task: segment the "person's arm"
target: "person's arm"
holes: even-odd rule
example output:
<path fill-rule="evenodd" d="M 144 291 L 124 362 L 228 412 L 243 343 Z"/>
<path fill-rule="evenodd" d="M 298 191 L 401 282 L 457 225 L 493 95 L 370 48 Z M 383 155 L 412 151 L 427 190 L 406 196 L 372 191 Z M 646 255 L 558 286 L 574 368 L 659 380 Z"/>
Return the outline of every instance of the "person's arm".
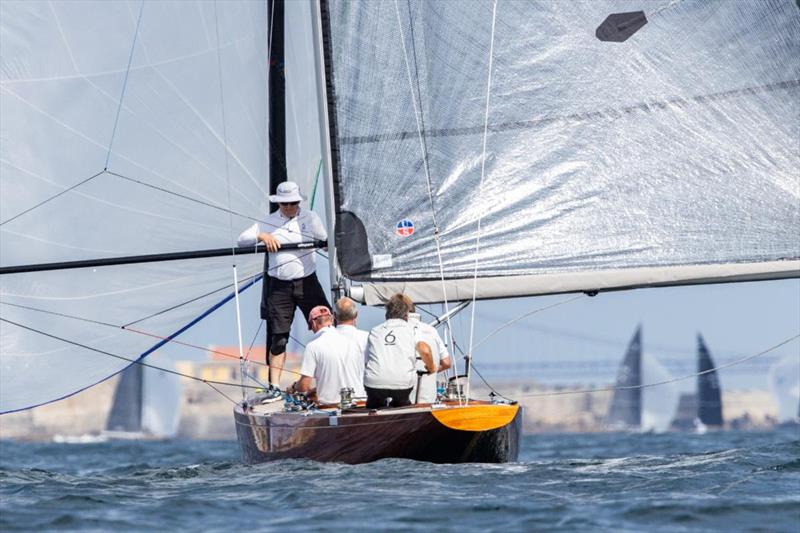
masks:
<path fill-rule="evenodd" d="M 441 337 L 437 331 L 436 339 L 436 343 L 439 350 L 439 355 L 440 359 L 438 373 L 448 369 L 452 367 L 452 360 L 445 344 Z"/>
<path fill-rule="evenodd" d="M 311 384 L 313 377 L 309 376 L 302 375 L 300 379 L 293 383 L 287 390 L 288 393 L 292 394 L 296 392 L 308 392 L 312 390 Z"/>
<path fill-rule="evenodd" d="M 429 345 L 425 342 L 419 340 L 416 345 L 417 352 L 422 360 L 428 374 L 435 373 L 436 371 L 436 366 L 434 362 L 431 349 Z"/>
<path fill-rule="evenodd" d="M 241 247 L 250 246 L 256 245 L 258 241 L 259 229 L 259 224 L 256 222 L 245 230 L 240 234 L 237 241 L 237 245 Z"/>
<path fill-rule="evenodd" d="M 276 252 L 281 246 L 280 242 L 270 233 L 263 232 L 257 234 L 257 240 L 263 242 L 269 252 Z"/>

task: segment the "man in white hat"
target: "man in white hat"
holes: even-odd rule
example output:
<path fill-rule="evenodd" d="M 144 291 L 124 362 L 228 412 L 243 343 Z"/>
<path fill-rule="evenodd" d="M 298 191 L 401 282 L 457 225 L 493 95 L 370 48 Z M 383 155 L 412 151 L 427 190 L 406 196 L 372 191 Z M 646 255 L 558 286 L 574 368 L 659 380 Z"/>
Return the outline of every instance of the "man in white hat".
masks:
<path fill-rule="evenodd" d="M 290 250 L 280 251 L 282 244 L 305 242 L 316 240 L 327 240 L 327 232 L 318 215 L 310 210 L 300 208 L 300 202 L 304 199 L 300 194 L 299 187 L 295 182 L 287 181 L 279 184 L 275 195 L 270 195 L 270 201 L 279 205 L 279 209 L 271 214 L 262 222 L 257 222 L 243 232 L 238 239 L 238 246 L 253 246 L 262 241 L 269 252 L 262 293 L 261 316 L 267 323 L 267 351 L 268 355 L 270 388 L 268 401 L 280 399 L 280 379 L 285 360 L 285 353 L 295 309 L 299 307 L 307 321 L 312 308 L 319 306 L 330 307 L 325 294 L 317 279 L 314 250 Z"/>

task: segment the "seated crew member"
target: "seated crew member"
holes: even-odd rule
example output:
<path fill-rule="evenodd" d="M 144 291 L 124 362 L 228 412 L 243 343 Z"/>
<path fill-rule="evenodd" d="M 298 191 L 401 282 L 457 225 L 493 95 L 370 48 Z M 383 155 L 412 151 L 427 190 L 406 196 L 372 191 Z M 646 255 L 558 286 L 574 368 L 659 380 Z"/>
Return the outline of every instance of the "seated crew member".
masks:
<path fill-rule="evenodd" d="M 369 334 L 365 331 L 358 329 L 356 323 L 357 322 L 358 310 L 355 302 L 351 299 L 347 297 L 342 297 L 335 304 L 334 313 L 337 331 L 355 344 L 357 352 L 361 354 L 361 361 L 352 361 L 353 367 L 351 371 L 359 374 L 359 386 L 354 389 L 354 396 L 358 398 L 366 398 L 366 393 L 363 384 L 364 370 L 368 354 L 367 347 Z"/>
<path fill-rule="evenodd" d="M 274 401 L 281 398 L 280 387 L 281 372 L 285 362 L 285 352 L 296 307 L 300 308 L 307 320 L 313 307 L 323 305 L 328 307 L 328 301 L 316 275 L 315 255 L 313 250 L 280 250 L 282 244 L 295 243 L 327 239 L 327 233 L 319 216 L 311 210 L 301 209 L 300 203 L 303 199 L 296 183 L 287 181 L 279 184 L 275 195 L 270 195 L 270 201 L 279 205 L 279 209 L 271 214 L 262 222 L 257 222 L 243 232 L 238 239 L 238 246 L 253 246 L 262 241 L 269 252 L 263 284 L 261 308 L 261 318 L 267 321 L 267 353 L 270 387 L 266 401 Z"/>
<path fill-rule="evenodd" d="M 452 367 L 452 360 L 445 344 L 435 327 L 421 321 L 420 316 L 416 311 L 415 306 L 412 305 L 412 311 L 409 315 L 409 322 L 414 327 L 416 341 L 423 341 L 430 347 L 432 360 L 439 373 Z M 437 397 L 436 384 L 436 373 L 430 373 L 421 377 L 420 382 L 420 390 L 418 403 L 434 403 Z M 416 382 L 414 388 L 411 393 L 411 400 L 416 399 Z"/>
<path fill-rule="evenodd" d="M 424 342 L 415 342 L 413 326 L 407 321 L 413 303 L 406 295 L 396 294 L 386 302 L 385 322 L 373 328 L 369 333 L 368 346 L 368 357 L 365 370 L 364 383 L 367 395 L 367 408 L 392 407 L 399 407 L 410 405 L 410 393 L 417 379 L 415 367 L 418 350 L 423 358 L 427 372 L 436 372 L 430 354 L 430 347 Z"/>
<path fill-rule="evenodd" d="M 354 342 L 339 333 L 333 326 L 333 316 L 326 306 L 319 306 L 310 311 L 309 318 L 309 327 L 316 335 L 307 345 L 303 357 L 300 370 L 301 378 L 287 389 L 287 393 L 302 392 L 316 392 L 317 402 L 321 404 L 334 404 L 340 402 L 340 392 L 342 388 L 351 388 L 356 391 L 363 390 L 363 357 Z M 312 389 L 312 379 L 316 380 L 316 389 Z"/>

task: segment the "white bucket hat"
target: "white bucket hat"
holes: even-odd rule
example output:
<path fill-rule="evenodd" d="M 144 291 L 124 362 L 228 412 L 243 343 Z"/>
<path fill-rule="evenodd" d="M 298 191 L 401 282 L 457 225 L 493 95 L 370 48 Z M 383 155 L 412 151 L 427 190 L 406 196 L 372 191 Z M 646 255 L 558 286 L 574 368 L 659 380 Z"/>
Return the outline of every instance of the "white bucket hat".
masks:
<path fill-rule="evenodd" d="M 268 196 L 271 203 L 285 203 L 300 202 L 304 200 L 300 193 L 297 183 L 290 181 L 286 181 L 279 184 L 277 188 L 277 194 Z"/>

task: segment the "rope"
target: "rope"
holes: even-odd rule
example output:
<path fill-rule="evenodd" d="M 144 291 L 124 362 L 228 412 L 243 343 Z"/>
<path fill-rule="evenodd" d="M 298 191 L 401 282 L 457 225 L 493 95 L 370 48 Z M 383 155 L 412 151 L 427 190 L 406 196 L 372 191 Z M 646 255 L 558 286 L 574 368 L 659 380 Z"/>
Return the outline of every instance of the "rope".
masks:
<path fill-rule="evenodd" d="M 399 8 L 399 0 L 395 0 L 395 7 L 406 69 L 409 83 L 417 128 L 417 132 L 420 143 L 427 187 L 429 203 L 434 231 L 434 238 L 442 290 L 443 303 L 445 308 L 447 328 L 450 329 L 449 304 L 446 289 L 440 238 L 440 230 L 437 222 L 431 177 L 427 153 L 427 146 L 424 133 L 424 117 L 421 107 L 422 103 L 419 87 L 419 77 L 417 65 L 415 41 L 413 31 L 413 21 L 411 13 L 410 2 L 407 2 L 412 49 L 417 85 L 416 98 L 414 92 L 414 84 L 411 72 Z M 453 363 L 454 370 L 457 375 L 457 363 L 454 358 Z M 417 98 L 419 98 L 420 109 L 417 106 Z"/>
<path fill-rule="evenodd" d="M 488 123 L 491 89 L 493 58 L 493 53 L 496 17 L 497 0 L 493 0 L 490 45 L 486 97 L 483 138 L 481 172 L 478 190 L 478 196 L 481 197 L 485 173 L 486 151 L 486 147 L 488 135 Z M 473 341 L 477 290 L 477 285 L 481 228 L 483 214 L 484 210 L 481 210 L 478 219 L 474 254 L 475 254 L 472 303 L 469 343 L 469 356 L 471 360 L 474 353 Z M 469 372 L 467 372 L 466 395 L 468 404 L 470 383 Z"/>
<path fill-rule="evenodd" d="M 764 355 L 793 341 L 800 338 L 800 333 L 766 349 L 758 353 L 743 357 L 725 364 L 717 366 L 713 368 L 678 377 L 656 382 L 646 384 L 626 386 L 612 386 L 596 388 L 567 391 L 554 391 L 545 393 L 523 394 L 519 397 L 537 397 L 554 396 L 600 392 L 606 392 L 620 390 L 626 390 L 643 389 L 673 383 L 684 380 L 697 377 L 738 365 Z"/>
<path fill-rule="evenodd" d="M 475 344 L 472 350 L 476 349 L 496 334 L 502 330 L 525 318 L 546 310 L 570 303 L 584 297 L 584 294 L 579 295 L 569 299 L 560 301 L 550 305 L 536 309 L 522 315 L 517 318 L 505 323 L 491 332 L 485 337 Z"/>
<path fill-rule="evenodd" d="M 124 331 L 146 336 L 177 345 L 207 352 L 229 358 L 237 358 L 238 356 L 223 351 L 211 349 L 207 347 L 197 345 L 175 339 L 136 329 L 90 319 L 83 317 L 50 311 L 29 306 L 0 301 L 0 304 L 25 309 L 50 315 L 58 316 L 84 322 L 120 329 Z M 298 375 L 302 375 L 298 372 L 284 367 L 281 370 Z M 259 361 L 251 361 L 253 364 L 267 367 L 268 365 Z M 262 322 L 260 320 L 259 332 Z M 250 349 L 254 346 L 251 344 Z M 297 341 L 302 346 L 303 344 Z"/>

